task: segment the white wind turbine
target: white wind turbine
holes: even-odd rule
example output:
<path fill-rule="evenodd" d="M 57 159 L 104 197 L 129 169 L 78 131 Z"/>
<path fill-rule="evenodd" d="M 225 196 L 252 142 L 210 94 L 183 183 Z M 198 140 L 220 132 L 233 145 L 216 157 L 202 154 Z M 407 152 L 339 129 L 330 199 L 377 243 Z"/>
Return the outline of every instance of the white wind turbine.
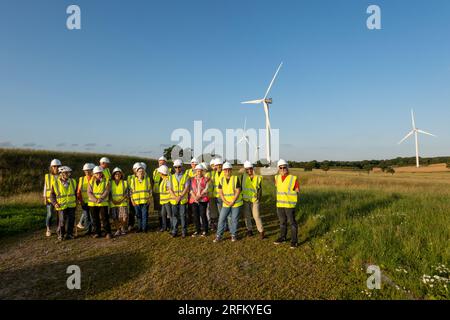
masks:
<path fill-rule="evenodd" d="M 248 138 L 248 137 L 246 134 L 247 131 L 246 126 L 246 119 L 245 117 L 244 122 L 243 132 L 242 136 L 237 143 L 239 144 L 243 142 L 247 143 L 246 144 L 246 160 L 251 160 L 250 157 L 250 150 L 253 145 Z M 257 162 L 258 160 L 258 156 L 259 148 L 262 146 L 256 145 L 253 147 L 255 148 L 254 161 Z"/>
<path fill-rule="evenodd" d="M 283 64 L 283 62 L 281 62 L 274 76 L 271 81 L 267 90 L 263 98 L 261 99 L 242 102 L 242 104 L 258 104 L 262 103 L 264 108 L 265 115 L 266 121 L 265 120 L 266 138 L 266 149 L 265 147 L 266 154 L 266 158 L 270 167 L 271 161 L 271 130 L 269 114 L 269 105 L 273 103 L 271 98 L 267 98 L 270 90 L 279 71 Z"/>
<path fill-rule="evenodd" d="M 419 151 L 418 138 L 418 134 L 420 133 L 436 137 L 436 136 L 432 134 L 422 130 L 416 128 L 415 119 L 413 110 L 411 110 L 412 124 L 412 130 L 397 144 L 401 144 L 403 142 L 412 135 L 414 134 L 415 136 L 416 159 L 416 167 L 419 168 Z"/>

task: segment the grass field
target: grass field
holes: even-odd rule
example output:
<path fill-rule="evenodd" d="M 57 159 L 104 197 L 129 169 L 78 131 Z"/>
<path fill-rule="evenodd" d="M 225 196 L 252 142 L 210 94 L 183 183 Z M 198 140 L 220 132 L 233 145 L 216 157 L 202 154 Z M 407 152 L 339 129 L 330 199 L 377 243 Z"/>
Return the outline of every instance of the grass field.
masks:
<path fill-rule="evenodd" d="M 274 189 L 270 180 L 266 179 L 262 209 L 268 239 L 246 238 L 241 228 L 242 240 L 236 243 L 230 241 L 214 244 L 212 235 L 207 239 L 192 238 L 172 240 L 167 233 L 132 234 L 109 241 L 80 237 L 73 241 L 58 243 L 56 237 L 44 238 L 44 211 L 36 194 L 1 199 L 0 234 L 2 240 L 0 246 L 0 298 L 79 299 L 304 299 L 450 299 L 448 290 L 450 259 L 450 173 L 435 172 L 386 174 L 381 173 L 373 174 L 332 171 L 325 173 L 321 171 L 307 172 L 292 170 L 301 180 L 301 192 L 298 213 L 300 244 L 298 249 L 292 250 L 286 245 L 276 246 L 272 244 L 278 233 L 278 222 L 275 212 Z M 71 291 L 66 288 L 66 267 L 71 264 L 78 264 L 82 271 L 82 289 Z M 378 265 L 382 273 L 382 290 L 368 290 L 366 286 L 366 267 L 371 264 Z M 157 220 L 152 216 L 151 223 L 154 231 Z M 19 210 L 19 203 L 26 203 L 25 208 Z M 26 230 L 38 230 L 15 233 L 22 228 Z"/>

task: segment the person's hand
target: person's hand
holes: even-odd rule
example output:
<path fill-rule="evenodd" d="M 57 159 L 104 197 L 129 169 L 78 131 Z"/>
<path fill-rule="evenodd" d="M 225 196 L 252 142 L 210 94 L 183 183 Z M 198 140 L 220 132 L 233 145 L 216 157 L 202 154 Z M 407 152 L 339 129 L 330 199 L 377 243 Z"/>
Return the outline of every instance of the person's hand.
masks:
<path fill-rule="evenodd" d="M 47 201 L 46 197 L 43 198 L 44 202 L 44 205 L 47 205 Z"/>
<path fill-rule="evenodd" d="M 177 205 L 181 200 L 181 197 L 179 196 L 176 197 L 176 201 Z"/>
<path fill-rule="evenodd" d="M 55 203 L 54 207 L 56 208 L 54 209 L 59 209 L 60 207 L 61 206 L 57 203 Z"/>
<path fill-rule="evenodd" d="M 132 200 L 131 202 L 133 207 L 137 206 L 136 205 L 136 203 Z"/>

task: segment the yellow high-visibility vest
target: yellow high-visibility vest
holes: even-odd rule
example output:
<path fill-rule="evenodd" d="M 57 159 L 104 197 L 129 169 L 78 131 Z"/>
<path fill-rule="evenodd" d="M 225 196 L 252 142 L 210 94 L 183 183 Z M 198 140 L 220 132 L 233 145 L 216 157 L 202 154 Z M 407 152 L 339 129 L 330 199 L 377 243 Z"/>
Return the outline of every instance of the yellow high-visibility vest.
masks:
<path fill-rule="evenodd" d="M 83 203 L 88 203 L 88 199 L 89 199 L 87 192 L 88 187 L 89 183 L 87 176 L 84 176 L 79 178 L 79 184 L 82 196 Z M 95 178 L 93 177 L 91 177 L 91 180 Z"/>
<path fill-rule="evenodd" d="M 101 180 L 101 182 L 97 184 L 97 182 L 96 178 L 92 178 L 89 182 L 89 183 L 92 188 L 92 192 L 94 196 L 96 199 L 100 199 L 102 194 L 104 193 L 108 186 L 108 184 L 109 180 L 104 177 Z M 92 202 L 90 199 L 88 202 L 88 206 L 93 207 L 98 207 L 109 206 L 109 202 L 108 198 L 104 199 L 103 200 L 103 201 L 99 203 Z"/>
<path fill-rule="evenodd" d="M 50 198 L 52 187 L 58 176 L 57 175 L 49 174 L 45 174 L 46 197 L 47 203 L 50 203 Z"/>
<path fill-rule="evenodd" d="M 115 180 L 114 180 L 112 181 L 111 182 L 111 198 L 110 207 L 124 207 L 128 206 L 128 200 L 126 197 L 128 190 L 128 185 L 127 181 L 122 180 L 121 179 L 117 185 Z M 121 203 L 116 205 L 111 201 L 118 201 L 122 199 L 124 199 Z"/>
<path fill-rule="evenodd" d="M 220 183 L 222 186 L 222 190 L 225 200 L 229 201 L 230 202 L 234 199 L 238 177 L 236 176 L 231 176 L 228 182 L 224 176 L 223 176 Z M 233 206 L 232 205 L 233 208 L 243 206 L 242 193 L 240 193 Z M 224 207 L 230 207 L 224 203 L 223 204 Z"/>
<path fill-rule="evenodd" d="M 56 202 L 60 205 L 59 212 L 68 208 L 76 208 L 76 181 L 70 177 L 68 181 L 67 188 L 62 182 L 59 178 L 54 182 L 53 187 L 56 197 Z"/>
<path fill-rule="evenodd" d="M 153 188 L 153 192 L 155 193 L 159 193 L 159 187 L 161 179 L 161 176 L 159 172 L 157 167 L 153 172 L 153 184 L 154 182 Z"/>
<path fill-rule="evenodd" d="M 211 198 L 214 196 L 214 183 L 212 179 L 213 175 L 214 175 L 215 171 L 210 171 L 212 172 L 207 172 L 205 173 L 205 177 L 207 177 L 209 182 L 208 187 L 208 197 Z"/>
<path fill-rule="evenodd" d="M 112 179 L 111 178 L 111 174 L 109 168 L 104 168 L 103 171 L 103 176 L 108 180 Z"/>
<path fill-rule="evenodd" d="M 159 185 L 160 201 L 160 203 L 161 205 L 169 203 L 171 197 L 170 193 L 168 189 L 167 183 L 169 178 L 167 177 L 169 176 L 165 176 L 160 177 L 162 178 Z"/>
<path fill-rule="evenodd" d="M 169 176 L 170 177 L 171 187 L 176 196 L 180 196 L 184 190 L 186 182 L 187 182 L 188 176 L 185 171 L 182 175 L 182 177 L 179 182 L 176 177 L 176 173 Z M 188 192 L 186 192 L 186 193 L 180 201 L 180 204 L 186 204 L 188 201 Z M 175 200 L 170 197 L 170 202 L 173 206 L 177 204 Z"/>
<path fill-rule="evenodd" d="M 214 197 L 219 198 L 220 198 L 220 195 L 218 190 L 218 186 L 222 177 L 224 176 L 224 172 L 222 171 L 219 173 L 216 171 L 213 176 L 212 178 L 213 186 L 214 189 L 213 192 Z"/>
<path fill-rule="evenodd" d="M 290 174 L 285 178 L 283 182 L 280 174 L 275 176 L 276 181 L 277 197 L 277 207 L 284 208 L 294 208 L 296 207 L 298 195 L 293 189 L 295 185 L 297 180 L 297 176 L 291 175 Z"/>
<path fill-rule="evenodd" d="M 255 202 L 256 200 L 258 189 L 261 188 L 262 178 L 262 176 L 258 175 L 254 175 L 252 180 L 247 174 L 244 174 L 243 178 L 242 189 L 243 200 L 249 202 Z"/>
<path fill-rule="evenodd" d="M 131 179 L 130 187 L 131 197 L 135 204 L 147 204 L 149 200 L 151 194 L 152 188 L 150 180 L 150 178 L 146 175 L 141 182 L 136 176 Z"/>
<path fill-rule="evenodd" d="M 189 178 L 190 178 L 194 177 L 195 173 L 193 169 L 191 168 L 187 170 L 186 173 Z"/>

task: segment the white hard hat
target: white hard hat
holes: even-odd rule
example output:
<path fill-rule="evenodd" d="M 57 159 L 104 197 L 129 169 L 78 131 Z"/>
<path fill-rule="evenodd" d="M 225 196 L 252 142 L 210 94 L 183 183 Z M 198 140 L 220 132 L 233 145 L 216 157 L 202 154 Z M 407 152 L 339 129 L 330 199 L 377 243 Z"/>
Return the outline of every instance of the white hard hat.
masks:
<path fill-rule="evenodd" d="M 181 159 L 177 159 L 175 160 L 174 161 L 173 166 L 176 167 L 181 167 L 183 164 Z"/>
<path fill-rule="evenodd" d="M 139 162 L 135 162 L 137 163 L 134 163 L 133 168 L 133 170 L 137 170 L 140 166 L 141 167 L 140 163 Z"/>
<path fill-rule="evenodd" d="M 209 164 L 211 168 L 212 167 L 215 165 L 215 159 L 213 159 L 215 158 L 211 159 Z"/>
<path fill-rule="evenodd" d="M 158 167 L 157 171 L 162 174 L 167 175 L 169 170 L 168 171 L 168 167 L 165 165 L 161 165 L 163 166 Z"/>
<path fill-rule="evenodd" d="M 190 162 L 192 163 L 190 164 L 198 164 L 198 161 L 196 157 L 193 157 Z"/>
<path fill-rule="evenodd" d="M 167 161 L 166 157 L 162 156 L 157 160 L 160 161 L 166 161 L 167 163 Z"/>
<path fill-rule="evenodd" d="M 202 162 L 201 164 L 204 168 L 204 170 L 208 170 L 209 164 L 205 162 Z"/>
<path fill-rule="evenodd" d="M 100 159 L 100 163 L 105 163 L 109 164 L 110 162 L 109 158 L 105 157 L 103 157 Z"/>
<path fill-rule="evenodd" d="M 62 166 L 57 170 L 61 173 L 66 172 L 72 172 L 72 169 L 70 167 L 66 166 Z"/>
<path fill-rule="evenodd" d="M 220 158 L 216 158 L 214 164 L 215 165 L 222 165 L 223 164 L 223 160 Z"/>
<path fill-rule="evenodd" d="M 244 167 L 245 169 L 252 168 L 253 168 L 253 164 L 249 161 L 245 161 L 244 163 Z"/>
<path fill-rule="evenodd" d="M 147 169 L 147 165 L 143 162 L 141 162 L 139 163 L 141 167 L 145 170 Z"/>
<path fill-rule="evenodd" d="M 227 162 L 226 161 L 223 165 L 223 169 L 232 169 L 232 167 L 231 163 Z"/>
<path fill-rule="evenodd" d="M 100 166 L 95 166 L 93 170 L 94 175 L 95 174 L 97 173 L 101 173 L 103 172 L 103 168 Z"/>
<path fill-rule="evenodd" d="M 284 159 L 280 159 L 277 164 L 278 167 L 281 166 L 285 165 L 288 166 L 287 160 L 286 162 Z"/>
<path fill-rule="evenodd" d="M 60 160 L 56 159 L 53 159 L 50 164 L 50 166 L 60 166 L 62 165 Z"/>
<path fill-rule="evenodd" d="M 118 167 L 114 168 L 114 170 L 112 171 L 112 175 L 113 174 L 117 172 L 119 172 L 123 173 L 121 169 Z"/>
<path fill-rule="evenodd" d="M 96 166 L 94 164 L 90 163 L 85 163 L 82 170 L 85 171 L 94 170 L 92 169 Z"/>
<path fill-rule="evenodd" d="M 203 165 L 201 164 L 197 164 L 195 168 L 196 172 L 198 170 L 203 170 L 204 172 L 205 169 Z"/>

